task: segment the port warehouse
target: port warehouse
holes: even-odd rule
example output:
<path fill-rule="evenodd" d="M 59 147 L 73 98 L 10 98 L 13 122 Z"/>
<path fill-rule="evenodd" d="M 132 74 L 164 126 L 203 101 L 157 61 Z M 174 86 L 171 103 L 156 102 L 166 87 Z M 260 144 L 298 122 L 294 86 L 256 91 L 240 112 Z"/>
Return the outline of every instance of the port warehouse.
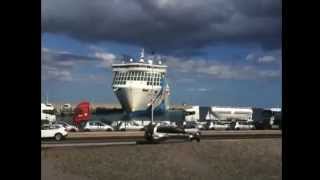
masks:
<path fill-rule="evenodd" d="M 184 105 L 172 105 L 170 110 L 176 110 L 183 111 L 183 120 L 188 121 L 209 121 L 207 120 L 219 121 L 225 123 L 229 123 L 233 121 L 259 121 L 262 123 L 269 124 L 269 121 L 276 121 L 270 123 L 277 124 L 281 123 L 281 108 L 268 108 L 246 107 L 239 107 L 217 106 L 195 106 L 183 104 Z M 103 113 L 122 112 L 121 105 L 119 104 L 112 104 L 94 103 L 90 103 L 91 113 Z M 68 103 L 52 103 L 56 110 L 57 114 L 72 113 L 77 104 L 77 103 L 70 104 Z"/>

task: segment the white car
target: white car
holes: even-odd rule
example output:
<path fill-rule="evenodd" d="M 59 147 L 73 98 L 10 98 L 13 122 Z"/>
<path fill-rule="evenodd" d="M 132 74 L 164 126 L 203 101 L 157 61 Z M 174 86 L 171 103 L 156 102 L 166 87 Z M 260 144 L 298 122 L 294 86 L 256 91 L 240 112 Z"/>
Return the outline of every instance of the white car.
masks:
<path fill-rule="evenodd" d="M 68 132 L 78 132 L 79 130 L 79 128 L 75 127 L 77 126 L 71 125 L 63 121 L 57 121 L 57 124 L 59 124 L 63 126 Z"/>
<path fill-rule="evenodd" d="M 144 128 L 144 126 L 138 124 L 132 121 L 128 121 L 130 122 L 121 122 L 118 127 L 118 130 L 122 131 L 129 130 L 143 130 Z"/>
<path fill-rule="evenodd" d="M 230 129 L 230 124 L 226 124 L 214 122 L 209 122 L 208 129 L 211 130 L 226 130 Z"/>
<path fill-rule="evenodd" d="M 59 141 L 65 138 L 68 134 L 67 130 L 61 125 L 56 125 L 57 124 L 53 125 L 45 125 L 41 126 L 41 138 L 53 138 L 58 141 Z"/>
<path fill-rule="evenodd" d="M 246 123 L 236 122 L 236 124 L 234 128 L 236 130 L 251 130 L 255 128 L 253 124 L 249 123 Z"/>
<path fill-rule="evenodd" d="M 113 127 L 110 126 L 102 122 L 98 121 L 89 121 L 88 123 L 87 121 L 83 129 L 86 131 L 112 131 L 114 130 Z"/>

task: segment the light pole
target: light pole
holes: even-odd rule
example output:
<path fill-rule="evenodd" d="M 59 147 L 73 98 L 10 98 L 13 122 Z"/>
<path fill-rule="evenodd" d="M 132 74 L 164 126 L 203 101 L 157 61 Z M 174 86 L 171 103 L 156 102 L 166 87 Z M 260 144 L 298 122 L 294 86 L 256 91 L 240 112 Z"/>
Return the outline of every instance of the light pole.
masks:
<path fill-rule="evenodd" d="M 151 122 L 153 125 L 153 117 L 154 119 L 153 114 L 153 110 L 154 96 L 154 88 L 153 87 L 154 79 L 153 66 L 152 65 L 154 64 L 151 64 L 151 68 L 152 72 L 151 70 L 152 74 L 151 73 L 152 77 L 151 79 L 152 81 L 151 80 L 152 86 L 152 93 L 151 108 Z"/>

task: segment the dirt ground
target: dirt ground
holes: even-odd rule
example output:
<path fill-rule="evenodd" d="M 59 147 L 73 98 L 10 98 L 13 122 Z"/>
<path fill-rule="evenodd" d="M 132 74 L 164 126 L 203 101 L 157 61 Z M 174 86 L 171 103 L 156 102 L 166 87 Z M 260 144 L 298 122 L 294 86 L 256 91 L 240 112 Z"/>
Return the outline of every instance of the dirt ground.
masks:
<path fill-rule="evenodd" d="M 193 142 L 147 145 L 136 145 L 105 147 L 79 148 L 49 149 L 43 149 L 41 153 L 41 172 L 42 180 L 84 180 L 131 179 L 148 180 L 152 179 L 157 180 L 169 179 L 198 180 L 240 180 L 244 179 L 257 180 L 280 180 L 282 177 L 281 171 L 282 167 L 281 158 L 281 139 L 243 139 L 241 140 L 204 140 L 199 143 Z"/>

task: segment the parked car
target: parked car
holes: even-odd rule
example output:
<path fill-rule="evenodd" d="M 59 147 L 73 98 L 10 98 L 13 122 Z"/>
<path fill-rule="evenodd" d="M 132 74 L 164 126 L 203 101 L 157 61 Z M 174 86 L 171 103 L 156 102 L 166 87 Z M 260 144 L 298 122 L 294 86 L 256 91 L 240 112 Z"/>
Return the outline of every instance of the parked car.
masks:
<path fill-rule="evenodd" d="M 214 122 L 210 121 L 212 122 L 208 122 L 207 129 L 212 130 L 227 130 L 231 129 L 230 126 L 230 124 L 218 122 Z"/>
<path fill-rule="evenodd" d="M 198 127 L 198 124 L 195 124 L 189 123 L 185 125 L 184 124 L 183 128 L 186 133 L 197 133 L 201 134 L 201 133 Z"/>
<path fill-rule="evenodd" d="M 161 126 L 166 126 L 177 127 L 177 126 L 176 122 L 166 121 L 161 121 L 159 122 Z"/>
<path fill-rule="evenodd" d="M 138 124 L 132 121 L 128 121 L 130 122 L 120 122 L 119 127 L 118 125 L 118 130 L 122 131 L 131 130 L 143 130 L 144 128 L 144 126 Z"/>
<path fill-rule="evenodd" d="M 255 128 L 253 124 L 252 123 L 242 122 L 236 122 L 236 124 L 234 128 L 236 129 L 234 130 L 250 130 Z"/>
<path fill-rule="evenodd" d="M 102 122 L 98 121 L 90 121 L 86 122 L 86 123 L 83 128 L 85 132 L 86 131 L 112 131 L 114 130 L 113 127 L 110 126 Z"/>
<path fill-rule="evenodd" d="M 78 132 L 79 130 L 80 129 L 76 127 L 76 126 L 68 124 L 67 122 L 61 121 L 57 121 L 56 124 L 60 124 L 61 125 L 69 132 Z"/>
<path fill-rule="evenodd" d="M 68 134 L 67 130 L 61 125 L 55 124 L 51 125 L 45 125 L 41 126 L 41 138 L 53 138 L 58 141 L 59 141 L 65 138 Z"/>
<path fill-rule="evenodd" d="M 168 126 L 161 126 L 160 123 L 151 124 L 151 122 L 147 127 L 146 125 L 145 134 L 145 139 L 150 142 L 158 142 L 163 141 L 168 139 L 177 138 L 186 138 L 191 141 L 195 139 L 198 142 L 200 142 L 200 133 L 198 129 L 197 128 L 189 129 L 185 129 L 176 127 Z"/>

